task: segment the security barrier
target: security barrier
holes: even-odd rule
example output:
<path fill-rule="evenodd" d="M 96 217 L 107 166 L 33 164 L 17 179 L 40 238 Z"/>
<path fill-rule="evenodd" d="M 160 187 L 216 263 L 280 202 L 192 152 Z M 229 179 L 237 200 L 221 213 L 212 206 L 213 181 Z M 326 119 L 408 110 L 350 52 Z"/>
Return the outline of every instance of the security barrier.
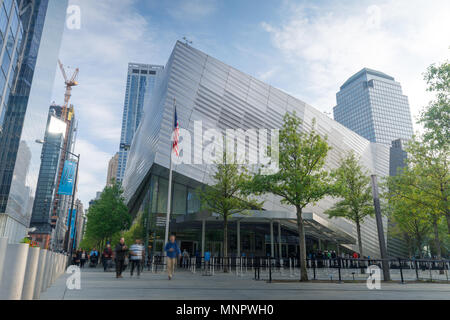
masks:
<path fill-rule="evenodd" d="M 272 282 L 278 280 L 283 281 L 300 279 L 300 264 L 298 258 L 285 258 L 281 259 L 268 257 L 210 257 L 205 261 L 205 257 L 198 257 L 180 258 L 178 267 L 194 273 L 211 276 L 226 271 L 239 277 Z M 369 276 L 366 272 L 369 266 L 378 266 L 381 270 L 383 259 L 359 259 L 338 257 L 329 259 L 306 259 L 306 266 L 309 280 L 316 280 L 341 282 L 346 281 L 366 281 Z M 398 259 L 384 259 L 389 267 L 391 280 L 403 283 L 414 281 L 440 282 L 449 283 L 450 260 L 412 259 Z M 165 270 L 165 260 L 163 256 L 153 256 L 148 265 L 149 269 L 154 273 Z"/>
<path fill-rule="evenodd" d="M 7 244 L 7 238 L 0 238 L 0 300 L 26 300 L 39 299 L 41 293 L 53 284 L 59 276 L 61 276 L 65 271 L 68 259 L 67 255 L 51 251 L 37 247 L 32 247 L 28 244 Z"/>

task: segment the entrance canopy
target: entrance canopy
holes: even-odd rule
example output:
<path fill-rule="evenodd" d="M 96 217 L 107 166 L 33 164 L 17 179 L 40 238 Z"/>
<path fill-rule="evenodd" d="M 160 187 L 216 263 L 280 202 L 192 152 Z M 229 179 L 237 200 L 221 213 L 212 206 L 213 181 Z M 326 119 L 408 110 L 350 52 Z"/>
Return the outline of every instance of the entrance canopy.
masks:
<path fill-rule="evenodd" d="M 305 225 L 305 234 L 318 239 L 341 244 L 356 244 L 355 238 L 348 234 L 334 227 L 330 222 L 316 214 L 310 212 L 306 212 L 302 214 Z M 230 223 L 239 221 L 243 224 L 250 224 L 269 223 L 272 221 L 279 221 L 284 228 L 297 233 L 296 213 L 285 211 L 272 211 L 250 210 L 245 214 L 234 214 L 229 219 Z M 219 214 L 204 211 L 176 217 L 176 225 L 201 226 L 202 221 L 213 224 L 221 223 L 223 219 Z"/>

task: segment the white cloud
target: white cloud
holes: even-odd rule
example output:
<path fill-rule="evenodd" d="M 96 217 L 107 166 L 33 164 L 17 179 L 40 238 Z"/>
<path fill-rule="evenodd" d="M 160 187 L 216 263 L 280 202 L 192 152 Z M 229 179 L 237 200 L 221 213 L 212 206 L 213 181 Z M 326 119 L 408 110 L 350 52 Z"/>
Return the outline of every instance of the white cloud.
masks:
<path fill-rule="evenodd" d="M 128 62 L 158 63 L 159 48 L 155 44 L 155 34 L 151 21 L 146 19 L 137 9 L 137 0 L 104 0 L 100 1 L 84 0 L 71 0 L 69 4 L 81 6 L 81 30 L 65 30 L 60 57 L 61 61 L 66 65 L 80 67 L 79 86 L 73 88 L 71 102 L 75 107 L 78 124 L 77 150 L 82 156 L 79 185 L 80 198 L 86 207 L 89 200 L 95 197 L 95 192 L 103 189 L 106 181 L 107 165 L 109 160 L 119 147 Z M 53 98 L 57 103 L 62 103 L 64 95 L 64 83 L 61 75 L 58 69 Z"/>
<path fill-rule="evenodd" d="M 81 155 L 80 159 L 78 191 L 78 198 L 82 199 L 86 207 L 88 202 L 88 201 L 95 197 L 96 191 L 102 191 L 106 183 L 107 166 L 111 156 L 110 154 L 101 150 L 93 144 L 83 139 L 78 139 L 75 146 L 75 153 Z"/>
<path fill-rule="evenodd" d="M 278 26 L 263 22 L 261 27 L 271 35 L 272 44 L 281 51 L 285 60 L 284 66 L 297 81 L 293 82 L 295 86 L 288 89 L 303 99 L 320 109 L 330 111 L 335 104 L 335 94 L 346 79 L 364 67 L 376 69 L 391 75 L 401 83 L 404 94 L 408 96 L 413 115 L 417 115 L 419 110 L 426 105 L 430 97 L 426 92 L 422 74 L 429 64 L 441 61 L 449 56 L 450 22 L 448 15 L 450 11 L 450 2 L 445 0 L 427 1 L 385 0 L 373 5 L 365 5 L 355 4 L 350 7 L 335 2 L 326 8 L 306 5 L 288 5 L 287 18 Z"/>

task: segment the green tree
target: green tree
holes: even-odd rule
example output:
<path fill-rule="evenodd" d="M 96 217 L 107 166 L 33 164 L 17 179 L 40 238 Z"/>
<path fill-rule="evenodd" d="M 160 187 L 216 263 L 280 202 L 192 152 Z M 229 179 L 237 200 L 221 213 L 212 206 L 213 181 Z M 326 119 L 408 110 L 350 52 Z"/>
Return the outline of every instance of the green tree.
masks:
<path fill-rule="evenodd" d="M 424 125 L 424 133 L 410 140 L 406 149 L 408 153 L 407 166 L 399 172 L 397 176 L 388 178 L 389 198 L 395 202 L 409 201 L 410 207 L 425 213 L 426 218 L 431 225 L 436 255 L 440 258 L 442 254 L 440 227 L 445 219 L 447 227 L 447 239 L 450 232 L 450 206 L 449 202 L 450 190 L 449 166 L 450 150 L 450 64 L 446 62 L 439 65 L 431 65 L 425 74 L 425 79 L 428 85 L 427 90 L 435 94 L 435 99 L 422 111 L 418 122 Z M 413 218 L 410 211 L 410 220 Z M 443 239 L 445 244 L 447 240 Z"/>
<path fill-rule="evenodd" d="M 124 202 L 123 194 L 121 187 L 115 183 L 111 186 L 106 186 L 101 195 L 99 200 L 95 201 L 94 204 L 89 207 L 87 215 L 86 236 L 87 242 L 93 243 L 97 246 L 102 247 L 107 240 L 111 241 L 114 236 L 121 231 L 124 231 L 130 228 L 132 218 L 128 213 L 128 209 Z"/>
<path fill-rule="evenodd" d="M 408 199 L 400 197 L 389 198 L 389 193 L 387 193 L 386 198 L 388 199 L 390 219 L 393 224 L 393 235 L 395 235 L 403 237 L 408 246 L 409 257 L 411 258 L 418 253 L 420 258 L 423 258 L 423 247 L 428 241 L 431 230 L 431 224 L 426 214 L 423 210 L 422 206 L 418 206 L 412 201 Z"/>
<path fill-rule="evenodd" d="M 367 216 L 372 216 L 375 214 L 374 210 L 372 192 L 370 178 L 367 170 L 360 165 L 359 160 L 352 151 L 348 156 L 341 160 L 339 167 L 335 172 L 335 182 L 333 195 L 341 199 L 325 212 L 330 217 L 342 217 L 354 222 L 356 226 L 359 250 L 360 257 L 364 256 L 361 236 L 361 225 Z"/>
<path fill-rule="evenodd" d="M 437 258 L 441 259 L 441 242 L 438 229 L 438 226 L 443 218 L 448 216 L 448 196 L 449 168 L 443 167 L 439 159 L 432 156 L 433 150 L 426 142 L 415 139 L 410 142 L 407 149 L 409 156 L 407 161 L 408 165 L 400 171 L 396 176 L 387 177 L 387 185 L 390 201 L 399 202 L 403 201 L 409 203 L 409 207 L 414 207 L 422 212 L 432 228 Z M 410 211 L 410 219 L 412 219 L 412 214 Z"/>
<path fill-rule="evenodd" d="M 324 169 L 325 161 L 330 148 L 326 141 L 326 137 L 322 138 L 315 130 L 315 120 L 313 120 L 312 129 L 308 132 L 301 130 L 301 120 L 294 114 L 285 113 L 283 126 L 279 132 L 279 171 L 269 174 L 264 174 L 260 171 L 255 175 L 249 189 L 257 194 L 271 193 L 280 197 L 282 203 L 292 205 L 296 210 L 300 252 L 301 277 L 301 281 L 307 281 L 308 277 L 306 267 L 306 247 L 304 226 L 304 222 L 302 216 L 303 209 L 308 205 L 313 205 L 325 196 L 331 192 L 331 181 L 329 172 Z M 274 151 L 269 147 L 269 153 Z"/>
<path fill-rule="evenodd" d="M 442 150 L 444 152 L 448 152 L 450 140 L 450 64 L 448 61 L 438 65 L 434 65 L 429 66 L 424 76 L 425 79 L 428 85 L 427 91 L 435 93 L 436 97 L 429 104 L 421 113 L 419 119 L 419 123 L 423 124 L 425 130 L 424 135 L 424 140 L 429 141 L 435 147 Z"/>
<path fill-rule="evenodd" d="M 244 165 L 240 165 L 235 161 L 230 161 L 230 157 L 226 157 L 228 152 L 224 151 L 222 157 L 222 162 L 215 162 L 215 170 L 212 176 L 213 181 L 213 185 L 207 185 L 197 190 L 198 195 L 202 205 L 202 209 L 218 214 L 223 218 L 223 236 L 224 256 L 228 257 L 228 221 L 233 214 L 244 213 L 248 210 L 261 208 L 262 203 L 252 198 L 249 193 L 245 193 L 244 190 L 251 178 L 248 171 Z M 226 265 L 223 271 L 228 272 Z"/>

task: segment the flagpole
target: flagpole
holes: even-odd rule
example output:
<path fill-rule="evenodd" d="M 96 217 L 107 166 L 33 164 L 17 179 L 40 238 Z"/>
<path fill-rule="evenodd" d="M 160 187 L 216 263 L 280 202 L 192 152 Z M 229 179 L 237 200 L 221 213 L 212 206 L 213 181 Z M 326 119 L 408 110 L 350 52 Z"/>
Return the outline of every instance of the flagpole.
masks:
<path fill-rule="evenodd" d="M 170 218 L 171 202 L 172 181 L 172 164 L 173 144 L 172 138 L 173 134 L 172 130 L 170 149 L 170 160 L 169 171 L 168 192 L 167 211 L 166 218 L 165 235 L 165 239 L 164 246 L 168 243 L 169 229 Z M 174 97 L 173 118 L 172 124 L 174 123 L 175 117 L 175 110 L 176 100 Z M 165 249 L 164 251 L 164 257 L 166 254 Z"/>

